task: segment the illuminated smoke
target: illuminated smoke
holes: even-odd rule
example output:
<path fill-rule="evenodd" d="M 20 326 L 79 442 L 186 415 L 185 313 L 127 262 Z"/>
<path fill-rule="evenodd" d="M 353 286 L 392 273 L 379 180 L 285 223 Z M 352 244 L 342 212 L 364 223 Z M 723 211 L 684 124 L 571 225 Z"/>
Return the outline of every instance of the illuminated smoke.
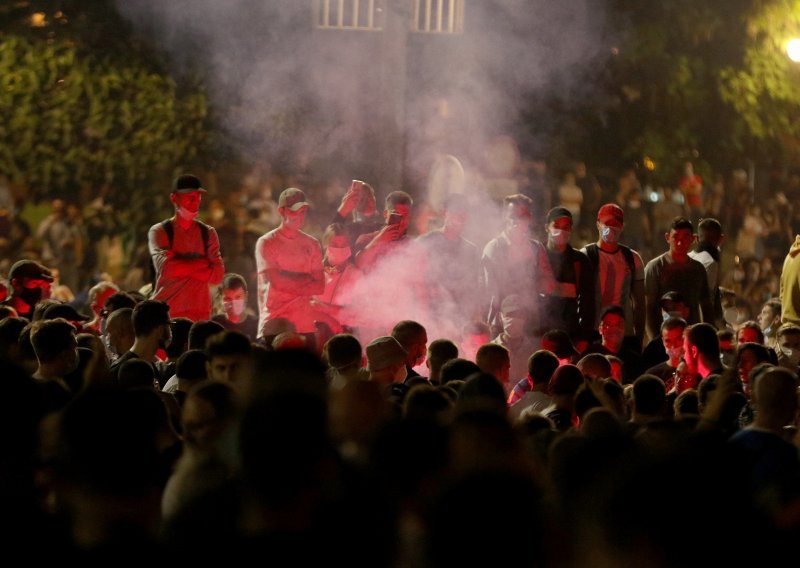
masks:
<path fill-rule="evenodd" d="M 455 35 L 409 34 L 404 45 L 387 45 L 385 32 L 313 30 L 312 0 L 117 0 L 120 12 L 168 54 L 168 63 L 184 75 L 202 71 L 218 124 L 225 129 L 229 141 L 253 163 L 279 161 L 288 164 L 308 164 L 314 177 L 323 181 L 365 179 L 377 189 L 381 208 L 383 196 L 393 189 L 408 189 L 421 207 L 432 163 L 448 153 L 461 161 L 467 174 L 462 189 L 476 198 L 466 236 L 481 248 L 502 229 L 500 209 L 484 194 L 485 149 L 487 142 L 498 134 L 513 133 L 529 158 L 532 152 L 544 154 L 547 134 L 555 125 L 549 108 L 534 108 L 538 102 L 554 99 L 566 107 L 591 95 L 592 80 L 611 50 L 603 0 L 493 0 L 465 1 L 464 33 Z M 463 318 L 460 300 L 441 312 L 453 314 L 432 321 L 410 292 L 410 285 L 420 268 L 414 259 L 394 258 L 370 274 L 359 286 L 359 294 L 369 301 L 364 313 L 374 328 L 387 328 L 400 319 L 419 319 L 429 330 L 429 339 L 451 332 Z M 393 186 L 381 177 L 389 160 L 403 160 L 406 187 Z M 380 154 L 383 138 L 397 135 L 405 139 L 400 157 Z M 375 0 L 389 9 L 405 9 L 410 22 L 412 0 Z M 403 98 L 386 90 L 386 81 L 402 74 Z M 533 124 L 520 129 L 523 114 Z M 448 264 L 450 258 L 433 259 L 428 261 Z M 401 99 L 403 109 L 390 108 Z M 536 219 L 533 223 L 538 229 L 545 221 Z"/>
<path fill-rule="evenodd" d="M 451 35 L 409 33 L 405 46 L 386 43 L 387 32 L 314 30 L 311 0 L 117 0 L 119 11 L 169 55 L 169 63 L 184 74 L 198 73 L 206 79 L 218 123 L 225 128 L 231 142 L 251 160 L 286 159 L 295 163 L 310 162 L 320 179 L 331 179 L 331 171 L 358 165 L 362 171 L 335 171 L 346 179 L 383 171 L 378 161 L 392 158 L 375 153 L 389 126 L 404 135 L 408 182 L 424 185 L 429 167 L 437 153 L 453 154 L 466 165 L 480 158 L 486 140 L 517 125 L 520 111 L 530 107 L 532 98 L 555 94 L 565 104 L 586 95 L 599 59 L 609 53 L 605 31 L 604 2 L 596 0 L 487 0 L 465 2 L 464 33 Z M 541 109 L 524 145 L 543 151 L 537 139 L 551 126 L 549 110 Z M 394 93 L 385 92 L 383 85 L 398 73 L 407 79 L 394 85 L 405 89 L 405 111 L 393 115 Z M 414 0 L 376 0 L 376 5 L 402 12 L 402 22 L 410 22 Z M 383 194 L 398 187 L 381 188 L 379 178 L 375 185 Z"/>

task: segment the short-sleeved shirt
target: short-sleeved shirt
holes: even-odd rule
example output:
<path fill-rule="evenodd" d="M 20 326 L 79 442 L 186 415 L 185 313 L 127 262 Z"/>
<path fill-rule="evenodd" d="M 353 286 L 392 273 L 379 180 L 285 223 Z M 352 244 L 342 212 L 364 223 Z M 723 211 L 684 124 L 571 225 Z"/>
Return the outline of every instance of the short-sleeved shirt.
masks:
<path fill-rule="evenodd" d="M 187 231 L 176 222 L 172 222 L 173 231 L 172 246 L 162 222 L 152 226 L 149 231 L 148 238 L 149 249 L 156 273 L 156 280 L 153 298 L 165 302 L 170 306 L 170 318 L 186 317 L 194 321 L 210 319 L 212 305 L 210 287 L 220 284 L 224 275 L 224 268 L 217 233 L 212 227 L 208 227 L 208 244 L 207 248 L 198 222 L 193 222 Z M 205 258 L 212 270 L 209 280 L 204 281 L 188 276 L 176 276 L 175 271 L 188 258 Z M 169 249 L 173 251 L 174 256 L 168 256 Z"/>
<path fill-rule="evenodd" d="M 312 274 L 322 270 L 322 252 L 319 240 L 301 231 L 293 238 L 288 238 L 282 230 L 278 228 L 262 236 L 256 244 L 256 259 L 258 274 L 258 294 L 260 310 L 259 329 L 260 334 L 265 322 L 279 317 L 289 319 L 296 327 L 298 333 L 311 333 L 315 331 L 313 310 L 311 306 L 312 296 L 279 289 L 269 285 L 267 270 L 278 270 L 296 273 Z"/>
<path fill-rule="evenodd" d="M 710 295 L 708 291 L 708 277 L 705 269 L 701 263 L 690 258 L 684 263 L 674 263 L 669 251 L 649 261 L 645 270 L 646 279 L 645 284 L 645 289 L 648 302 L 657 302 L 666 293 L 672 291 L 677 292 L 683 296 L 690 311 L 687 323 L 692 324 L 702 321 L 700 311 L 702 302 L 710 302 Z M 703 321 L 712 321 L 712 314 L 703 314 Z"/>

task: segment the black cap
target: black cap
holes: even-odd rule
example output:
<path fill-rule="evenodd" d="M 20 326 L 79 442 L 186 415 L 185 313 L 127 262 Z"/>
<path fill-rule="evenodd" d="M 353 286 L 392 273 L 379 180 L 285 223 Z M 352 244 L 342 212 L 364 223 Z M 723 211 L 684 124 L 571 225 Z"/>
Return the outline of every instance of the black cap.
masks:
<path fill-rule="evenodd" d="M 566 217 L 572 220 L 572 215 L 570 211 L 564 207 L 559 206 L 551 209 L 547 215 L 547 223 L 557 220 L 555 219 Z"/>
<path fill-rule="evenodd" d="M 53 278 L 49 269 L 37 262 L 32 260 L 18 260 L 11 268 L 8 275 L 9 281 L 14 279 L 25 278 L 44 280 L 52 282 Z"/>
<path fill-rule="evenodd" d="M 90 318 L 80 313 L 72 306 L 68 304 L 57 304 L 51 306 L 46 309 L 43 315 L 43 319 L 47 320 L 61 318 L 71 321 L 85 321 Z"/>
<path fill-rule="evenodd" d="M 207 191 L 202 186 L 201 181 L 195 176 L 191 174 L 183 174 L 174 179 L 172 190 L 173 193 L 190 193 L 195 191 L 199 191 L 204 193 Z"/>

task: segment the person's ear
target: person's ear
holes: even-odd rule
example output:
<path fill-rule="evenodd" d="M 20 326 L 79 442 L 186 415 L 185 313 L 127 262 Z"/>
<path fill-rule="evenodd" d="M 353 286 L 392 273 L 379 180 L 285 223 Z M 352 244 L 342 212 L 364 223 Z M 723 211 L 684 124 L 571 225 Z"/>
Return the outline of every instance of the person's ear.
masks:
<path fill-rule="evenodd" d="M 670 234 L 671 233 L 667 232 L 663 235 L 665 236 L 665 240 L 668 244 L 670 240 Z"/>

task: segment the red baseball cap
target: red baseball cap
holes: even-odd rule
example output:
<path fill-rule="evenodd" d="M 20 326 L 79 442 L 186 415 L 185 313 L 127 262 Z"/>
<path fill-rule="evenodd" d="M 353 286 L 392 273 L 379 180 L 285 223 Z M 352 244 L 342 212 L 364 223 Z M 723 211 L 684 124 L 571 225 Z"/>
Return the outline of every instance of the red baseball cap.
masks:
<path fill-rule="evenodd" d="M 621 225 L 624 224 L 624 213 L 621 207 L 613 203 L 607 203 L 598 210 L 597 220 L 603 224 L 607 224 L 611 221 L 615 221 Z"/>

